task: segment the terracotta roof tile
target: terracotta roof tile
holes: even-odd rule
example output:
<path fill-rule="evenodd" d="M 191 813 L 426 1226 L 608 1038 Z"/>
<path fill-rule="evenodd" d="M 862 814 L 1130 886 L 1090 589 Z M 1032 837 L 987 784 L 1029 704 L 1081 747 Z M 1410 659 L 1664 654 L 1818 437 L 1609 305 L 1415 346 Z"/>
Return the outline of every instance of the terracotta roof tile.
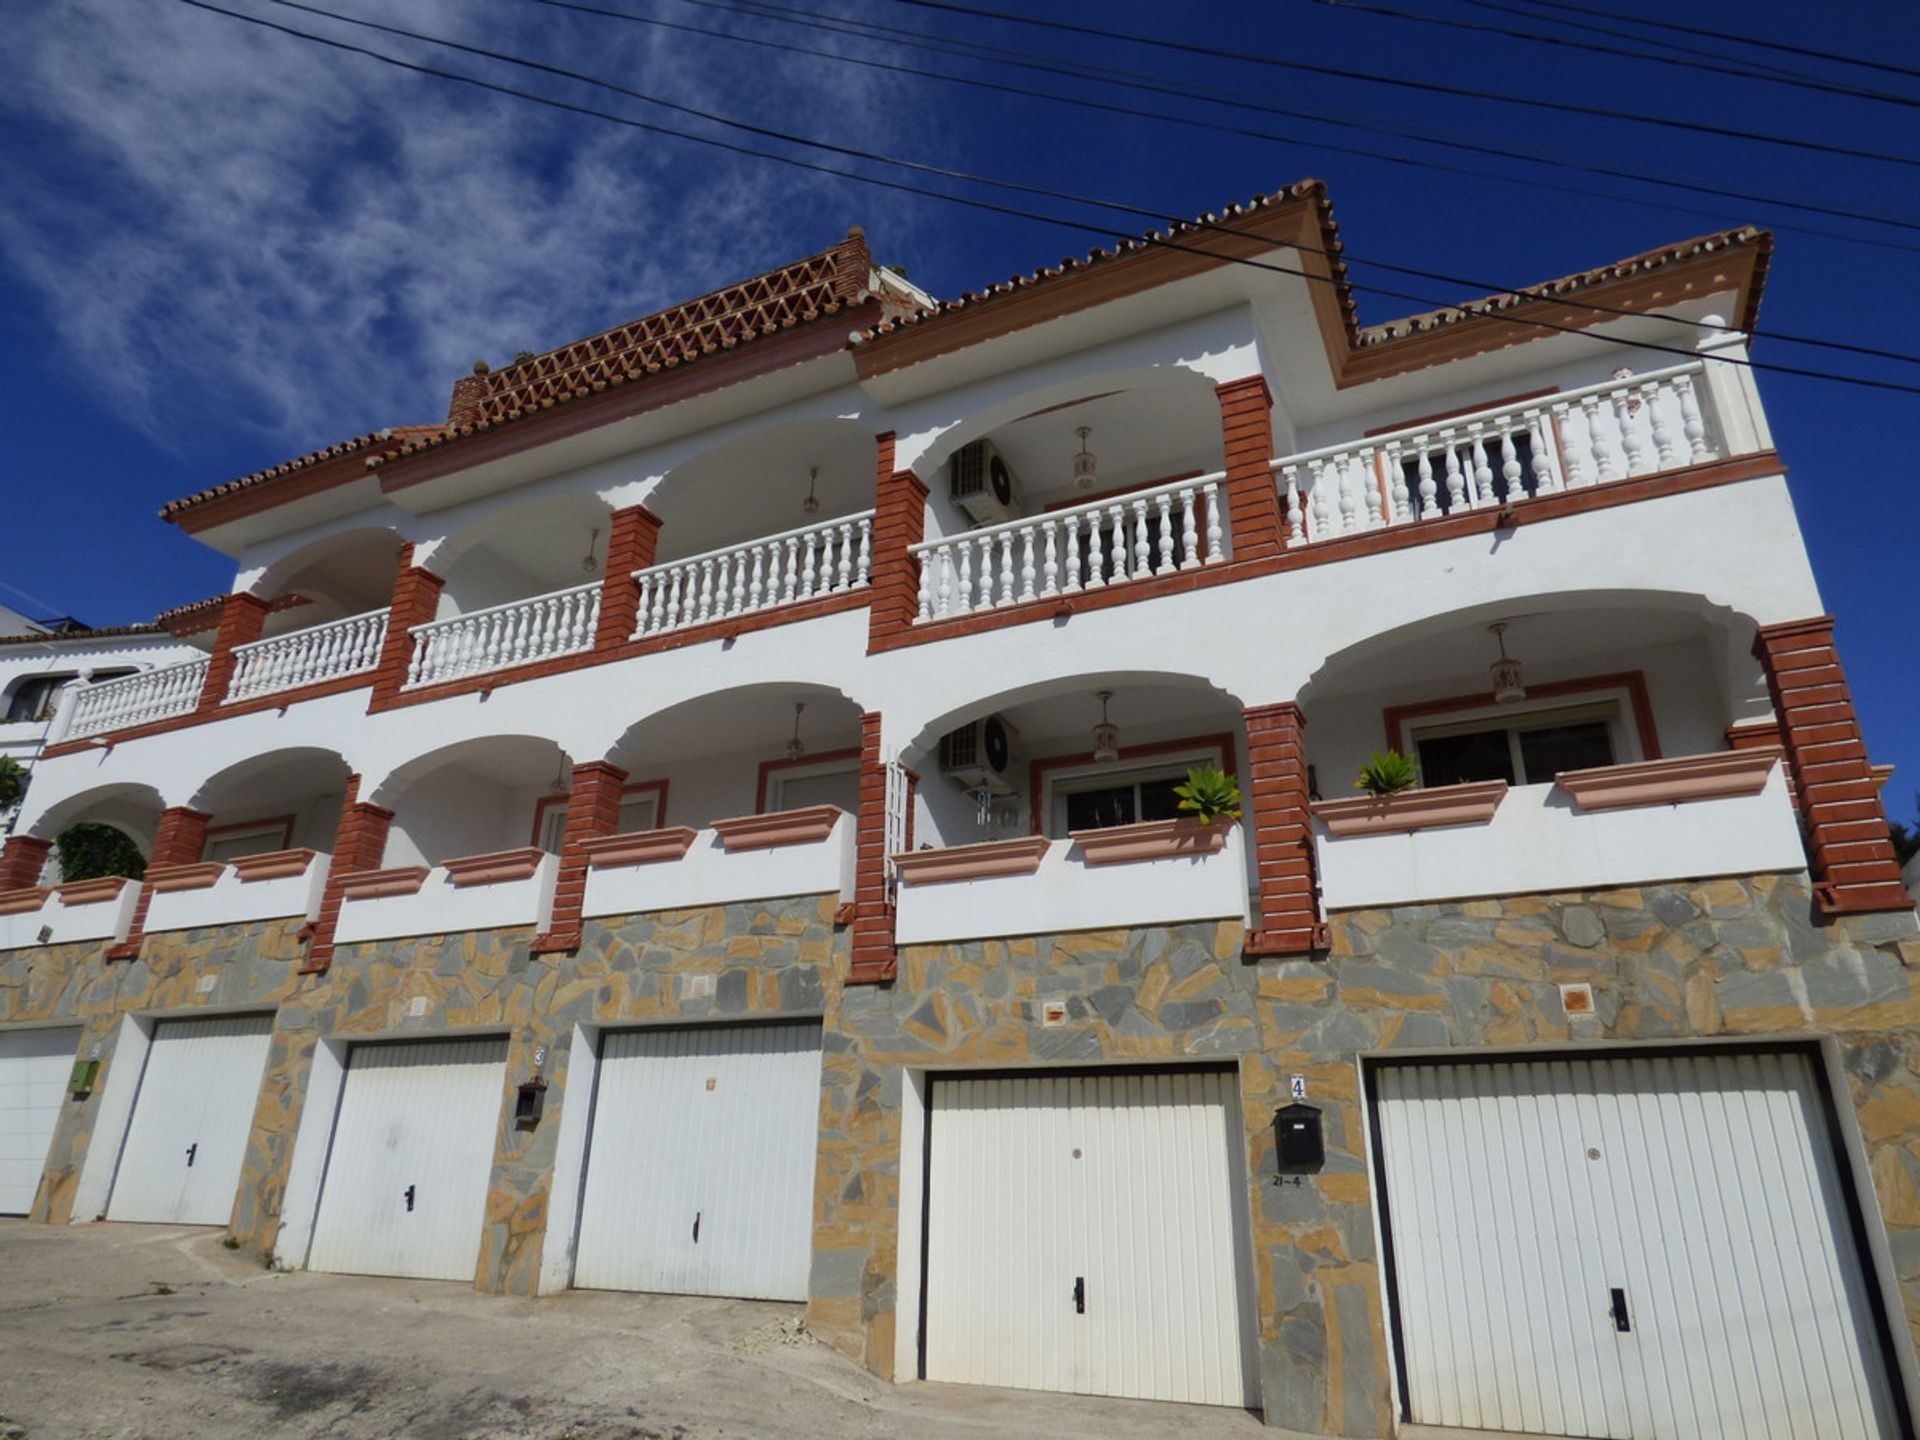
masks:
<path fill-rule="evenodd" d="M 405 438 L 414 432 L 436 430 L 438 425 L 402 425 L 385 428 L 338 442 L 168 503 L 159 510 L 160 519 L 173 521 L 183 514 L 212 500 L 250 489 L 311 468 L 317 465 L 361 451 L 371 451 Z"/>
<path fill-rule="evenodd" d="M 32 644 L 60 644 L 110 638 L 165 634 L 164 628 L 154 622 L 114 627 L 102 627 L 51 633 L 36 633 L 0 635 L 0 646 Z"/>

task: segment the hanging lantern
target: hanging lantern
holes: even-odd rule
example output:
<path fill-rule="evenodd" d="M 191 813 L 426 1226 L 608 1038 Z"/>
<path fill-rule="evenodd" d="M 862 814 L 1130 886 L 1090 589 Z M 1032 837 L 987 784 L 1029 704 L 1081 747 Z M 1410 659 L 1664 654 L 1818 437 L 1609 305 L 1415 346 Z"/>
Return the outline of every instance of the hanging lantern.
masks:
<path fill-rule="evenodd" d="M 811 515 L 816 514 L 820 508 L 820 503 L 816 495 L 818 470 L 818 466 L 810 468 L 810 476 L 809 491 L 803 502 L 802 506 L 804 513 Z"/>
<path fill-rule="evenodd" d="M 1118 728 L 1108 720 L 1107 708 L 1113 692 L 1104 690 L 1097 693 L 1102 706 L 1101 721 L 1093 728 L 1093 760 L 1097 763 L 1112 763 L 1120 758 Z"/>
<path fill-rule="evenodd" d="M 1490 667 L 1495 703 L 1506 704 L 1525 700 L 1527 693 L 1522 681 L 1521 663 L 1505 654 L 1504 635 L 1509 626 L 1503 621 L 1489 627 L 1499 643 L 1500 657 Z"/>
<path fill-rule="evenodd" d="M 1080 426 L 1077 431 L 1081 444 L 1080 449 L 1073 459 L 1073 472 L 1075 488 L 1081 491 L 1089 491 L 1094 487 L 1096 480 L 1096 459 L 1086 446 L 1090 434 L 1090 427 Z"/>
<path fill-rule="evenodd" d="M 794 732 L 786 746 L 786 756 L 789 761 L 799 761 L 804 755 L 807 749 L 800 737 L 800 729 L 801 715 L 804 709 L 804 702 L 796 702 L 794 709 Z"/>
<path fill-rule="evenodd" d="M 599 567 L 599 563 L 596 552 L 597 548 L 598 528 L 593 528 L 590 533 L 590 543 L 588 551 L 581 561 L 581 570 L 585 573 L 595 573 Z"/>

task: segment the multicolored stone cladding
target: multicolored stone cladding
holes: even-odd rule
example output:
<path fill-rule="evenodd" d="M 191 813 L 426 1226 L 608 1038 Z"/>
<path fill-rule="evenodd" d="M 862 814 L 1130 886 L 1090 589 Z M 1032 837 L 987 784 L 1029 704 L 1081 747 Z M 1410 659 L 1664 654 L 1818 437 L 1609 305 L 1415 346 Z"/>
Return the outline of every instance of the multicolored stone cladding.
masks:
<path fill-rule="evenodd" d="M 395 1036 L 493 1028 L 511 1035 L 484 1235 L 476 1237 L 475 1285 L 494 1292 L 535 1293 L 575 1028 L 772 1016 L 823 1016 L 823 1060 L 809 1328 L 877 1374 L 891 1376 L 898 1326 L 900 1170 L 919 1150 L 902 1144 L 903 1088 L 908 1070 L 1229 1060 L 1239 1067 L 1263 1398 L 1270 1423 L 1331 1435 L 1390 1435 L 1393 1409 L 1358 1060 L 1370 1054 L 1745 1037 L 1820 1038 L 1838 1060 L 1910 1327 L 1920 1321 L 1920 933 L 1912 913 L 1816 919 L 1810 879 L 1799 874 L 1342 912 L 1330 917 L 1332 951 L 1323 957 L 1249 961 L 1239 923 L 1205 923 L 903 948 L 892 984 L 845 984 L 852 946 L 832 895 L 587 921 L 577 955 L 537 956 L 528 928 L 339 946 L 328 973 L 300 975 L 297 921 L 148 936 L 139 960 L 105 962 L 98 943 L 0 953 L 0 1024 L 71 1021 L 82 1026 L 81 1054 L 98 1044 L 105 1088 L 122 1017 L 273 1010 L 277 1017 L 232 1226 L 242 1243 L 271 1255 L 313 1052 L 323 1036 Z M 1328 1164 L 1304 1185 L 1276 1186 L 1271 1121 L 1297 1074 L 1325 1113 Z M 34 1216 L 68 1221 L 98 1101 L 66 1102 Z M 547 1114 L 532 1132 L 512 1126 L 512 1091 L 546 1048 Z M 1559 986 L 1590 985 L 1595 1013 L 1568 1016 Z M 690 999 L 686 976 L 714 976 L 712 994 Z M 1048 1001 L 1064 1003 L 1065 1023 L 1042 1021 Z"/>

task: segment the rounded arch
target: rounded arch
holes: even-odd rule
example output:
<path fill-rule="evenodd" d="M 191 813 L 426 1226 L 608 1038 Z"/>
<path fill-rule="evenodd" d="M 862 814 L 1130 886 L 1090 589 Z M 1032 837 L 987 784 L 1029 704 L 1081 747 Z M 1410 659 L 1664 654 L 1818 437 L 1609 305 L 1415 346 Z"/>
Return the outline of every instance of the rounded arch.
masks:
<path fill-rule="evenodd" d="M 428 777 L 451 768 L 483 769 L 502 778 L 550 779 L 556 774 L 555 765 L 563 762 L 569 766 L 575 761 L 559 743 L 550 737 L 528 733 L 506 733 L 470 737 L 421 753 L 393 765 L 380 778 L 364 777 L 362 799 L 390 809 L 405 798 L 406 792 Z"/>
<path fill-rule="evenodd" d="M 34 838 L 53 841 L 77 823 L 101 823 L 120 831 L 134 841 L 143 854 L 150 853 L 161 812 L 167 804 L 159 792 L 151 786 L 136 782 L 114 782 L 84 789 L 47 807 L 26 830 Z"/>
<path fill-rule="evenodd" d="M 797 716 L 801 745 L 815 750 L 851 735 L 857 744 L 861 706 L 839 689 L 823 682 L 759 682 L 687 698 L 656 710 L 627 726 L 606 754 L 609 762 L 631 771 L 664 762 L 681 762 L 763 748 L 782 749 L 796 732 L 795 704 L 806 707 Z"/>
<path fill-rule="evenodd" d="M 342 792 L 353 768 L 342 754 L 323 747 L 292 747 L 258 754 L 215 771 L 199 784 L 188 803 L 191 807 L 216 816 L 224 810 L 255 806 L 273 799 Z"/>
<path fill-rule="evenodd" d="M 393 812 L 385 864 L 438 864 L 455 857 L 496 852 L 536 843 L 543 807 L 564 801 L 570 790 L 574 760 L 555 740 L 531 734 L 499 734 L 466 739 L 436 748 L 397 765 L 371 787 L 365 798 Z"/>
<path fill-rule="evenodd" d="M 662 521 L 658 556 L 663 562 L 866 510 L 875 503 L 876 441 L 870 426 L 860 421 L 829 418 L 770 422 L 696 453 L 665 473 L 644 502 Z M 811 494 L 816 508 L 806 508 Z"/>
<path fill-rule="evenodd" d="M 592 491 L 553 492 L 489 509 L 436 545 L 427 564 L 445 583 L 439 600 L 442 618 L 597 581 L 607 557 L 611 526 L 611 507 Z"/>
<path fill-rule="evenodd" d="M 899 747 L 904 764 L 935 754 L 942 736 L 988 714 L 1014 715 L 1017 724 L 1021 712 L 1046 718 L 1050 728 L 1069 700 L 1089 710 L 1084 726 L 1089 729 L 1099 719 L 1097 695 L 1101 690 L 1112 691 L 1115 698 L 1151 696 L 1151 708 L 1142 712 L 1142 723 L 1156 726 L 1197 710 L 1231 712 L 1236 721 L 1243 702 L 1209 678 L 1193 673 L 1164 670 L 1109 669 L 1085 671 L 1035 680 L 957 705 L 922 723 Z M 1109 702 L 1111 719 L 1122 719 Z"/>
<path fill-rule="evenodd" d="M 396 570 L 405 542 L 395 529 L 383 526 L 359 526 L 332 533 L 290 551 L 266 567 L 249 586 L 250 593 L 271 600 L 294 595 L 305 597 L 311 605 L 294 606 L 270 619 L 268 631 L 287 626 L 274 623 L 284 614 L 293 625 L 304 626 L 335 618 L 383 609 L 390 603 Z"/>

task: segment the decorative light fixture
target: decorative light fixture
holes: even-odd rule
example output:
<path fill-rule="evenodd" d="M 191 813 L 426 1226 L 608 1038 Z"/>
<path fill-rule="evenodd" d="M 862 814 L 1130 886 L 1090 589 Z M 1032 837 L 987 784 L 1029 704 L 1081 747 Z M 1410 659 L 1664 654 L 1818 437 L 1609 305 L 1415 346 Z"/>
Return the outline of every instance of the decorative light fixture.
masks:
<path fill-rule="evenodd" d="M 802 504 L 803 511 L 809 515 L 817 514 L 821 506 L 816 494 L 818 471 L 818 466 L 810 467 L 810 476 L 809 491 Z"/>
<path fill-rule="evenodd" d="M 1081 426 L 1076 430 L 1081 442 L 1080 449 L 1073 459 L 1073 472 L 1075 488 L 1081 491 L 1091 490 L 1096 482 L 1096 459 L 1086 446 L 1090 434 L 1090 426 Z"/>
<path fill-rule="evenodd" d="M 549 793 L 555 796 L 567 796 L 570 792 L 570 779 L 564 752 L 557 762 L 556 775 L 549 785 Z"/>
<path fill-rule="evenodd" d="M 794 709 L 794 732 L 786 746 L 786 756 L 789 761 L 798 761 L 806 754 L 806 748 L 800 736 L 801 715 L 804 709 L 804 702 L 796 702 Z"/>
<path fill-rule="evenodd" d="M 586 555 L 582 558 L 580 567 L 583 572 L 591 574 L 597 571 L 599 567 L 599 562 L 596 555 L 598 532 L 597 526 L 591 530 L 589 550 Z"/>
<path fill-rule="evenodd" d="M 1495 635 L 1500 648 L 1500 658 L 1490 666 L 1495 703 L 1506 704 L 1525 700 L 1527 693 L 1522 681 L 1521 662 L 1508 656 L 1504 647 L 1504 635 L 1509 627 L 1505 621 L 1489 626 L 1490 631 Z"/>
<path fill-rule="evenodd" d="M 1102 718 L 1093 730 L 1093 761 L 1102 764 L 1116 762 L 1120 757 L 1117 727 L 1108 720 L 1108 704 L 1114 692 L 1104 690 L 1096 693 L 1102 705 Z"/>

